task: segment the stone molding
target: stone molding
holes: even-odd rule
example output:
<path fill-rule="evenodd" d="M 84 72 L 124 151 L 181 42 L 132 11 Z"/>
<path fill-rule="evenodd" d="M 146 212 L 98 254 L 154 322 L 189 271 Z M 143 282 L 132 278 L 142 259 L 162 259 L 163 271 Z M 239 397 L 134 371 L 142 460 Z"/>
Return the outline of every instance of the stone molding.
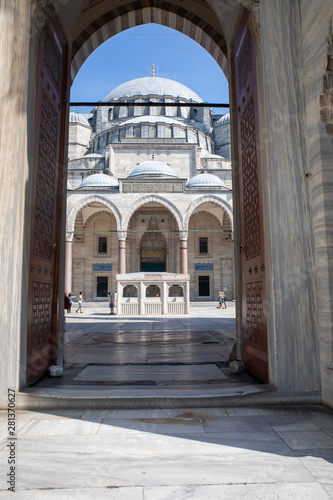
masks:
<path fill-rule="evenodd" d="M 331 17 L 329 25 L 329 34 L 327 40 L 327 62 L 325 71 L 323 75 L 323 85 L 322 90 L 320 96 L 320 111 L 321 121 L 329 125 L 333 125 L 333 17 Z"/>

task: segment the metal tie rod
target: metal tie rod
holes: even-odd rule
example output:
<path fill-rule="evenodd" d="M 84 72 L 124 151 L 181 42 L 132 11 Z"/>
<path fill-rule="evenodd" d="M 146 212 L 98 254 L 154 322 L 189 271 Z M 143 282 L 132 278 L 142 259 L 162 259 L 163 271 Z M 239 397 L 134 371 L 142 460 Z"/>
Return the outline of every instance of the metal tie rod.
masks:
<path fill-rule="evenodd" d="M 70 105 L 72 107 L 118 107 L 122 106 L 141 107 L 149 106 L 154 107 L 186 107 L 203 108 L 207 107 L 212 108 L 228 108 L 230 107 L 229 103 L 210 103 L 202 102 L 198 103 L 190 102 L 189 103 L 179 102 L 180 103 L 174 102 L 169 103 L 161 102 L 123 102 L 107 102 L 100 101 L 96 102 L 71 102 Z"/>

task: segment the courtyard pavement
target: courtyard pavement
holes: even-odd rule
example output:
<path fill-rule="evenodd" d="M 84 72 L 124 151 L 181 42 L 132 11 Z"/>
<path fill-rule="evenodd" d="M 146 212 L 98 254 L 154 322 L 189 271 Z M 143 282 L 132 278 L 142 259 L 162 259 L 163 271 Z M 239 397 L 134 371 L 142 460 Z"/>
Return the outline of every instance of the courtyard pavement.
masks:
<path fill-rule="evenodd" d="M 144 500 L 275 499 L 324 500 L 333 498 L 333 413 L 319 405 L 295 404 L 274 404 L 223 405 L 222 400 L 195 408 L 187 406 L 169 407 L 167 397 L 158 408 L 86 408 L 87 400 L 83 399 L 76 409 L 53 408 L 41 410 L 15 410 L 16 425 L 9 424 L 7 411 L 0 411 L 0 499 L 16 498 L 27 500 L 55 499 L 60 500 L 83 499 Z M 78 397 L 83 393 L 111 394 L 115 391 L 124 398 L 128 392 L 148 394 L 148 386 L 161 394 L 180 394 L 182 398 L 189 391 L 193 394 L 215 391 L 222 393 L 237 389 L 260 391 L 263 385 L 245 374 L 240 377 L 229 375 L 227 360 L 234 336 L 234 309 L 218 310 L 211 304 L 195 305 L 189 317 L 157 318 L 130 318 L 108 316 L 107 305 L 93 306 L 87 305 L 82 315 L 72 313 L 66 320 L 65 372 L 62 379 L 45 378 L 28 390 L 28 394 L 73 394 Z M 8 489 L 12 478 L 16 494 L 12 497 Z M 8 462 L 14 458 L 14 470 Z"/>

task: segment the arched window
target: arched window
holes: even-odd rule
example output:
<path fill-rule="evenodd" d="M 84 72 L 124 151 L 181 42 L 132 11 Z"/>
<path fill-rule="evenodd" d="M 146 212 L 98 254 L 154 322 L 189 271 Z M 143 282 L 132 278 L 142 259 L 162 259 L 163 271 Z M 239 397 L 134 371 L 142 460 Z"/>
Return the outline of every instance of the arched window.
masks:
<path fill-rule="evenodd" d="M 154 125 L 149 125 L 149 138 L 156 138 L 157 136 L 157 127 Z"/>
<path fill-rule="evenodd" d="M 108 121 L 111 121 L 112 119 L 112 108 L 109 108 L 108 113 Z"/>
<path fill-rule="evenodd" d="M 138 295 L 137 291 L 137 287 L 133 285 L 128 285 L 124 287 L 123 292 L 123 296 L 124 298 L 133 297 L 137 297 Z"/>
<path fill-rule="evenodd" d="M 172 138 L 172 126 L 167 126 L 169 127 L 165 127 L 164 136 L 166 138 Z"/>
<path fill-rule="evenodd" d="M 160 287 L 156 285 L 149 285 L 146 290 L 146 297 L 160 297 Z"/>
<path fill-rule="evenodd" d="M 141 126 L 135 126 L 134 129 L 134 137 L 137 138 L 141 138 Z"/>

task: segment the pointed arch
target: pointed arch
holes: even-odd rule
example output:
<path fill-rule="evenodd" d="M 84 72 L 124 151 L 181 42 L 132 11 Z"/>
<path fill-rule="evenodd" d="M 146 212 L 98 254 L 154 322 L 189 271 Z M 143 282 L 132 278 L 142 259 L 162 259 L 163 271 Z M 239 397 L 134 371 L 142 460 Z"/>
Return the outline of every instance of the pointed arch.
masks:
<path fill-rule="evenodd" d="M 138 0 L 134 1 L 130 0 L 121 6 L 107 7 L 103 13 L 103 6 L 99 7 L 100 16 L 92 20 L 89 15 L 89 8 L 84 12 L 81 22 L 82 28 L 78 36 L 74 39 L 72 49 L 72 61 L 71 76 L 73 81 L 81 66 L 94 50 L 111 37 L 127 29 L 144 24 L 153 23 L 162 25 L 176 30 L 190 37 L 205 49 L 216 61 L 224 72 L 226 70 L 227 60 L 227 44 L 221 27 L 213 26 L 205 19 L 211 17 L 211 7 L 203 0 L 201 6 L 202 13 L 187 10 L 183 7 L 161 0 L 149 0 L 149 7 L 145 2 Z"/>
<path fill-rule="evenodd" d="M 119 211 L 115 204 L 106 199 L 101 196 L 94 195 L 86 198 L 80 201 L 72 208 L 67 217 L 66 226 L 66 233 L 72 235 L 74 231 L 75 221 L 78 214 L 81 209 L 93 202 L 97 202 L 103 205 L 109 209 L 116 219 L 117 229 L 121 229 L 121 216 Z"/>
<path fill-rule="evenodd" d="M 191 216 L 195 210 L 197 208 L 201 205 L 208 203 L 214 203 L 218 205 L 228 214 L 230 220 L 231 228 L 233 232 L 233 212 L 231 206 L 225 201 L 217 196 L 213 195 L 204 195 L 192 202 L 187 209 L 184 219 L 184 230 L 188 230 L 189 226 L 189 221 Z"/>
<path fill-rule="evenodd" d="M 180 212 L 175 205 L 164 198 L 160 196 L 156 195 L 148 195 L 142 198 L 141 198 L 132 204 L 129 208 L 125 214 L 123 218 L 123 230 L 126 231 L 130 220 L 136 211 L 144 205 L 148 203 L 157 203 L 165 207 L 175 217 L 179 230 L 181 231 L 183 227 L 183 218 Z"/>

